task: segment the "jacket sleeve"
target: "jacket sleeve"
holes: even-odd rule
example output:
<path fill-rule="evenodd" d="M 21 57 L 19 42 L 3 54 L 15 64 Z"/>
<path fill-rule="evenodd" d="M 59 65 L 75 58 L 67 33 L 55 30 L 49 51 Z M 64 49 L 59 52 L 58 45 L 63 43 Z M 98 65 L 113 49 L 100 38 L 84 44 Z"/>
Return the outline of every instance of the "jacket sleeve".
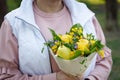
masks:
<path fill-rule="evenodd" d="M 112 64 L 111 51 L 106 45 L 106 43 L 104 35 L 101 27 L 97 19 L 95 18 L 97 17 L 93 17 L 93 24 L 94 24 L 97 36 L 98 39 L 102 41 L 102 43 L 106 46 L 104 48 L 105 56 L 106 57 L 102 58 L 98 55 L 96 64 L 95 68 L 90 74 L 88 77 L 90 80 L 107 80 L 108 77 L 111 71 Z"/>
<path fill-rule="evenodd" d="M 0 33 L 0 80 L 56 80 L 56 73 L 52 73 L 47 75 L 36 75 L 30 76 L 26 74 L 22 74 L 22 73 L 19 69 L 18 53 L 18 45 L 17 41 L 15 37 L 12 33 L 12 30 L 11 30 L 9 22 L 6 20 L 5 19 L 1 26 Z"/>

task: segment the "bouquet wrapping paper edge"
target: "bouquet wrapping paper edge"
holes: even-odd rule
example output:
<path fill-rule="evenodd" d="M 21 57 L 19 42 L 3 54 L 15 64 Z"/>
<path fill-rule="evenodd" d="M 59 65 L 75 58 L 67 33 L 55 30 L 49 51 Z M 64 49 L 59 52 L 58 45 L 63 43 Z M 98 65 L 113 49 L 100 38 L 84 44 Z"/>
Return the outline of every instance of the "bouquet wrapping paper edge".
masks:
<path fill-rule="evenodd" d="M 54 54 L 50 48 L 50 52 L 55 60 L 59 68 L 64 72 L 70 75 L 75 76 L 83 76 L 84 78 L 88 76 L 90 72 L 94 69 L 96 61 L 97 55 L 98 54 L 94 53 L 91 54 L 87 57 L 82 57 L 80 56 L 72 60 L 66 60 L 59 57 L 55 55 Z"/>

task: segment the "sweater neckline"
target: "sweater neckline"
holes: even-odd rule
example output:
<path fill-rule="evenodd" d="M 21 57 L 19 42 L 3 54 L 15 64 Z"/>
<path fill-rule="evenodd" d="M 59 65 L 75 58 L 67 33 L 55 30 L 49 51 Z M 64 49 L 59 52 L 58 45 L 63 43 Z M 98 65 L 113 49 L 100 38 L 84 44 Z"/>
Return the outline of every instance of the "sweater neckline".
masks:
<path fill-rule="evenodd" d="M 60 11 L 53 13 L 48 13 L 43 11 L 39 9 L 35 2 L 33 4 L 33 9 L 35 13 L 39 16 L 46 18 L 54 18 L 64 15 L 64 14 L 67 9 L 65 5 L 64 5 L 63 9 L 60 10 Z"/>

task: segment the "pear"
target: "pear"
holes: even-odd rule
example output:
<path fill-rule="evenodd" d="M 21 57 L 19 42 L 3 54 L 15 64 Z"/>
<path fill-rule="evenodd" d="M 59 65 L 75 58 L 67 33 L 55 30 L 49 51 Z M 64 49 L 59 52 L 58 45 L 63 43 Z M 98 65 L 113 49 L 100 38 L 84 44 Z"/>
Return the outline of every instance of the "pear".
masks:
<path fill-rule="evenodd" d="M 57 51 L 57 56 L 58 56 L 64 59 L 68 60 L 72 57 L 71 54 L 71 50 L 67 47 L 63 45 L 61 47 L 60 45 Z"/>

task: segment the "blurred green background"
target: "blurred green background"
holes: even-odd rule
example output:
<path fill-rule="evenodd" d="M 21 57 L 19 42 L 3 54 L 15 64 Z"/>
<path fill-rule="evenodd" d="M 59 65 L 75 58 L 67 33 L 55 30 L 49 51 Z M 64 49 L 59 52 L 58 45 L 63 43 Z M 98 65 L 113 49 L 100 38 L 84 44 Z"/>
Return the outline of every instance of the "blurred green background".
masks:
<path fill-rule="evenodd" d="M 106 13 L 105 4 L 105 0 L 78 0 L 85 3 L 86 3 L 89 8 L 94 12 L 96 13 L 96 16 L 102 27 L 105 34 L 106 39 L 107 43 L 107 46 L 112 49 L 112 51 L 113 65 L 111 73 L 108 80 L 120 80 L 120 66 L 119 68 L 120 64 L 120 31 L 110 31 L 112 32 L 106 31 L 105 27 L 106 25 Z M 18 7 L 19 3 L 17 2 L 16 4 L 15 0 L 7 0 L 8 10 L 9 11 L 10 11 Z M 118 25 L 120 28 L 120 14 L 119 16 L 120 12 L 120 0 L 118 0 L 119 4 L 118 2 Z M 21 1 L 19 0 L 18 0 L 19 2 Z"/>
<path fill-rule="evenodd" d="M 101 25 L 104 32 L 107 43 L 107 45 L 111 50 L 112 48 L 112 53 L 113 65 L 111 73 L 108 80 L 120 80 L 120 31 L 112 31 L 110 32 L 106 31 L 105 27 L 106 25 L 106 13 L 105 4 L 105 0 L 79 0 L 85 2 L 92 11 L 96 13 L 96 16 L 98 20 Z M 118 0 L 118 25 L 120 28 L 120 0 Z"/>

